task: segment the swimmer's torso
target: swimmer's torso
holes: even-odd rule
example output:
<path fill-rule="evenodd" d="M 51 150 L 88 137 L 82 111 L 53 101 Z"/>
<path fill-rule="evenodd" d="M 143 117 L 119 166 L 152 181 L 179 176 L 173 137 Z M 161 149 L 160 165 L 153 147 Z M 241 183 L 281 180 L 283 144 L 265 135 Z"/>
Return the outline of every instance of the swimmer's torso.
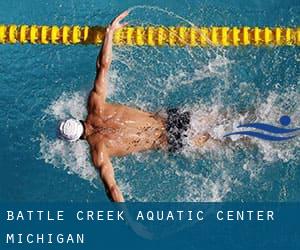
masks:
<path fill-rule="evenodd" d="M 165 123 L 163 119 L 153 114 L 122 105 L 105 103 L 101 105 L 93 100 L 94 98 L 90 95 L 89 105 L 88 109 L 89 113 L 87 117 L 86 122 L 91 128 L 92 126 L 91 133 L 86 137 L 92 149 L 97 143 L 104 143 L 110 156 L 121 156 L 136 152 L 152 149 L 164 147 L 166 146 L 166 138 Z"/>

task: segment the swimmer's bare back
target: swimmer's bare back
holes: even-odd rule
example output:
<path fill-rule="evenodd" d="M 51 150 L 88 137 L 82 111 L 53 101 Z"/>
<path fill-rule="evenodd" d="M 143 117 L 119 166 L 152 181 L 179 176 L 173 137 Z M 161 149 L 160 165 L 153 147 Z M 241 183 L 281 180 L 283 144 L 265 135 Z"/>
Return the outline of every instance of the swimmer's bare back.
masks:
<path fill-rule="evenodd" d="M 103 45 L 96 62 L 96 76 L 93 89 L 90 93 L 88 103 L 88 115 L 84 123 L 85 130 L 83 138 L 87 140 L 89 144 L 94 165 L 99 171 L 100 176 L 105 186 L 108 195 L 111 200 L 117 202 L 124 202 L 123 196 L 117 185 L 114 175 L 114 171 L 111 163 L 110 158 L 114 156 L 122 156 L 136 152 L 165 147 L 167 146 L 167 139 L 164 119 L 153 114 L 126 106 L 117 104 L 111 104 L 106 102 L 107 90 L 107 77 L 112 59 L 112 50 L 113 36 L 115 31 L 127 25 L 127 23 L 120 23 L 128 14 L 127 10 L 113 20 L 111 24 L 107 28 Z"/>
<path fill-rule="evenodd" d="M 154 116 L 153 114 L 122 105 L 105 103 L 101 103 L 93 105 L 93 109 L 89 109 L 89 113 L 85 123 L 88 133 L 86 134 L 86 138 L 91 146 L 93 147 L 99 144 L 104 144 L 109 155 L 110 156 L 122 156 L 151 149 L 157 149 L 166 146 L 167 141 L 166 139 L 164 122 L 162 118 Z M 89 99 L 89 107 L 91 102 L 93 103 L 98 102 L 97 97 L 93 92 Z"/>

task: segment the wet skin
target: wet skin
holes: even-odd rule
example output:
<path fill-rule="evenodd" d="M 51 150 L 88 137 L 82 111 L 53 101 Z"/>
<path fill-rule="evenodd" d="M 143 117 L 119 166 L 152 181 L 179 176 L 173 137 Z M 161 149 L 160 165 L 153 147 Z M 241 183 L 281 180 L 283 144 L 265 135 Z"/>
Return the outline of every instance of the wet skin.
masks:
<path fill-rule="evenodd" d="M 112 50 L 113 36 L 115 31 L 127 25 L 126 23 L 120 23 L 128 14 L 127 10 L 113 20 L 107 28 L 104 40 L 103 45 L 96 61 L 96 75 L 93 88 L 90 93 L 88 103 L 88 115 L 84 123 L 84 133 L 82 137 L 88 141 L 90 148 L 93 163 L 95 167 L 99 172 L 100 177 L 105 187 L 108 197 L 115 202 L 124 202 L 123 196 L 116 182 L 114 175 L 114 170 L 110 158 L 114 156 L 123 156 L 132 153 L 160 147 L 160 145 L 164 145 L 166 140 L 164 125 L 164 121 L 150 113 L 144 112 L 140 110 L 117 104 L 110 104 L 106 102 L 107 90 L 107 77 L 112 59 Z"/>
<path fill-rule="evenodd" d="M 114 175 L 114 170 L 110 160 L 113 156 L 122 156 L 137 152 L 153 149 L 167 149 L 167 140 L 166 123 L 165 119 L 154 114 L 119 104 L 111 104 L 106 102 L 107 90 L 107 77 L 112 59 L 112 50 L 113 36 L 115 31 L 127 25 L 127 23 L 122 24 L 119 22 L 129 14 L 125 11 L 111 22 L 106 31 L 104 42 L 96 62 L 96 77 L 94 82 L 94 86 L 90 93 L 88 101 L 88 115 L 84 123 L 84 133 L 82 137 L 88 141 L 94 166 L 99 171 L 100 177 L 106 189 L 107 194 L 110 199 L 115 202 L 123 202 L 124 198 L 116 182 Z M 195 139 L 195 145 L 202 145 L 209 139 L 208 135 L 202 135 Z"/>
<path fill-rule="evenodd" d="M 105 144 L 107 154 L 111 157 L 114 156 L 122 156 L 137 152 L 153 149 L 165 149 L 167 146 L 167 139 L 164 119 L 154 114 L 137 109 L 122 105 L 116 104 L 102 103 L 97 93 L 93 92 L 90 95 L 88 103 L 88 115 L 85 122 L 86 133 L 85 137 L 92 149 L 97 147 L 101 143 Z"/>

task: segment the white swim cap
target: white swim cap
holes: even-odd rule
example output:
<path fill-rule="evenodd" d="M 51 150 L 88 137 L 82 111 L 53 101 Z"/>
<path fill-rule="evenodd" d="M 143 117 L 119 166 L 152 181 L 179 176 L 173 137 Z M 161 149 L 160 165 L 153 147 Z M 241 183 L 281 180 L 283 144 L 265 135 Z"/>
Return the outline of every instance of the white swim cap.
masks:
<path fill-rule="evenodd" d="M 59 127 L 59 137 L 65 140 L 73 142 L 78 140 L 80 138 L 84 131 L 84 129 L 83 125 L 79 120 L 71 118 L 60 122 Z"/>

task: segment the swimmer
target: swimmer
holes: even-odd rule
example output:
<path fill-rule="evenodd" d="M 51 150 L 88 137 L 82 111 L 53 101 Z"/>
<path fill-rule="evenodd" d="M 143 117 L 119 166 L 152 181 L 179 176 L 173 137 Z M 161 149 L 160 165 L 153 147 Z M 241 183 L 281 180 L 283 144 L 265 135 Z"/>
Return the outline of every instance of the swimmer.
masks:
<path fill-rule="evenodd" d="M 112 52 L 113 36 L 115 31 L 126 26 L 129 23 L 120 23 L 130 12 L 125 11 L 113 20 L 107 28 L 103 45 L 96 61 L 96 75 L 93 88 L 89 94 L 88 103 L 88 115 L 84 121 L 71 118 L 60 122 L 58 130 L 59 132 L 59 137 L 67 141 L 74 142 L 80 139 L 87 141 L 90 146 L 90 150 L 94 166 L 98 170 L 106 190 L 108 197 L 115 202 L 123 202 L 124 198 L 116 182 L 114 175 L 114 171 L 110 158 L 124 156 L 132 153 L 150 150 L 167 150 L 171 152 L 176 152 L 182 150 L 184 135 L 189 128 L 191 116 L 189 112 L 182 112 L 178 109 L 168 109 L 166 118 L 156 114 L 114 103 L 110 103 L 106 101 L 107 93 L 107 78 L 112 60 Z M 195 136 L 194 141 L 195 146 L 202 147 L 210 138 L 209 133 L 205 133 Z"/>

